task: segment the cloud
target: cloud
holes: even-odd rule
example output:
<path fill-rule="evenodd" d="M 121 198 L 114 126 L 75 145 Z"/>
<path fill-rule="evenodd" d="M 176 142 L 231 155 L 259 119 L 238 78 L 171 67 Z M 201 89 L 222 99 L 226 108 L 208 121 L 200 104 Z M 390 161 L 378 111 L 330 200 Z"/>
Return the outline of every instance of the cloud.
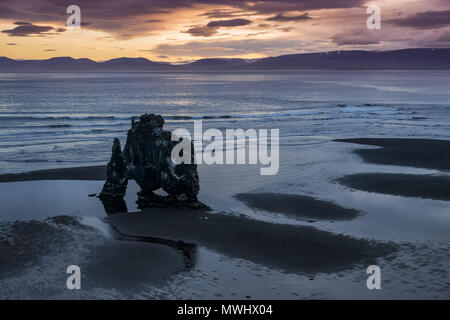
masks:
<path fill-rule="evenodd" d="M 263 54 L 272 56 L 284 54 L 296 53 L 309 44 L 309 43 L 299 40 L 294 40 L 287 38 L 277 39 L 253 39 L 231 40 L 198 41 L 194 41 L 183 44 L 161 44 L 151 51 L 160 55 L 167 55 L 173 57 L 187 57 L 191 58 L 206 57 L 224 57 L 241 56 L 247 54 Z"/>
<path fill-rule="evenodd" d="M 305 13 L 300 15 L 294 16 L 285 16 L 284 14 L 280 13 L 267 19 L 265 20 L 271 21 L 284 22 L 299 21 L 303 21 L 312 19 L 309 15 L 309 13 Z"/>
<path fill-rule="evenodd" d="M 380 42 L 372 33 L 368 32 L 366 32 L 350 31 L 351 32 L 337 34 L 331 37 L 331 40 L 338 45 L 364 45 L 379 44 Z"/>
<path fill-rule="evenodd" d="M 116 55 L 125 52 L 113 47 L 118 46 L 125 48 L 129 52 L 142 48 L 139 40 L 126 43 L 115 42 L 132 38 L 149 37 L 141 40 L 149 45 L 148 49 L 156 48 L 151 53 L 153 59 L 162 54 L 173 59 L 187 59 L 208 56 L 236 56 L 240 54 L 255 57 L 307 51 L 332 51 L 339 45 L 361 49 L 382 43 L 381 49 L 413 46 L 421 41 L 445 44 L 447 39 L 443 32 L 450 23 L 448 0 L 419 0 L 408 6 L 405 1 L 386 0 L 383 9 L 382 29 L 372 33 L 365 27 L 367 16 L 365 8 L 369 0 L 133 0 L 121 1 L 99 0 L 76 0 L 82 11 L 82 31 L 78 34 L 66 32 L 67 38 L 59 37 L 58 49 L 61 54 L 67 54 L 72 46 L 66 47 L 63 43 L 72 40 L 68 37 L 74 35 L 73 43 L 82 47 L 97 39 L 105 45 L 91 56 Z M 15 0 L 11 1 L 0 1 L 0 19 L 11 26 L 1 34 L 6 39 L 3 43 L 29 41 L 6 36 L 39 37 L 50 36 L 64 31 L 67 5 L 71 3 L 63 0 Z M 195 47 L 184 43 L 188 41 L 196 42 Z M 87 30 L 101 31 L 101 33 L 85 32 Z M 163 43 L 173 47 L 162 47 Z"/>
<path fill-rule="evenodd" d="M 23 25 L 31 25 L 31 23 L 27 22 L 22 22 L 18 21 L 20 22 L 14 22 L 15 25 L 20 25 L 18 26 Z"/>
<path fill-rule="evenodd" d="M 43 51 L 48 52 L 53 52 L 58 50 L 52 49 L 46 49 Z"/>
<path fill-rule="evenodd" d="M 16 43 L 8 43 L 5 45 L 10 46 L 14 46 L 19 44 Z"/>
<path fill-rule="evenodd" d="M 199 15 L 200 16 L 204 16 L 210 18 L 230 18 L 238 16 L 244 14 L 241 11 L 233 9 L 229 10 L 210 10 Z"/>
<path fill-rule="evenodd" d="M 249 25 L 253 22 L 247 19 L 232 19 L 230 20 L 220 20 L 212 21 L 207 24 L 207 27 L 211 28 L 222 27 L 233 27 Z"/>
<path fill-rule="evenodd" d="M 409 47 L 428 48 L 450 48 L 450 27 L 442 28 L 438 30 L 429 29 L 417 30 L 409 31 L 411 36 L 403 38 L 405 42 Z"/>
<path fill-rule="evenodd" d="M 287 0 L 281 1 L 270 0 L 266 1 L 256 1 L 249 3 L 251 4 L 246 5 L 247 9 L 255 11 L 261 14 L 267 14 L 282 13 L 290 11 L 303 11 L 312 10 L 329 9 L 348 8 L 359 7 L 365 4 L 366 0 Z"/>
<path fill-rule="evenodd" d="M 233 19 L 229 20 L 220 20 L 210 21 L 207 25 L 203 26 L 194 26 L 183 32 L 192 35 L 190 36 L 203 37 L 210 37 L 218 33 L 218 29 L 225 27 L 225 28 L 243 26 L 248 25 L 252 23 L 252 21 L 245 19 Z"/>
<path fill-rule="evenodd" d="M 409 27 L 417 29 L 425 29 L 442 27 L 450 25 L 450 9 L 445 11 L 432 11 L 420 12 L 409 16 L 405 18 L 388 20 L 385 22 L 396 26 Z"/>
<path fill-rule="evenodd" d="M 436 42 L 441 43 L 449 43 L 450 45 L 450 31 L 447 32 L 438 36 L 435 40 Z"/>
<path fill-rule="evenodd" d="M 442 32 L 435 33 L 432 35 L 430 35 L 419 40 L 417 43 L 418 46 L 427 47 L 449 47 L 450 45 L 450 28 L 446 28 L 441 31 Z"/>
<path fill-rule="evenodd" d="M 277 29 L 287 33 L 288 32 L 292 31 L 294 29 L 291 27 L 283 27 L 285 28 L 281 28 Z"/>
<path fill-rule="evenodd" d="M 14 24 L 18 25 L 18 26 L 12 29 L 7 30 L 3 30 L 2 33 L 6 33 L 10 36 L 16 36 L 25 37 L 31 35 L 48 35 L 50 31 L 61 32 L 65 30 L 61 28 L 59 28 L 55 30 L 53 27 L 49 26 L 42 26 L 34 25 L 30 23 L 22 22 L 17 22 Z"/>
<path fill-rule="evenodd" d="M 82 9 L 82 24 L 87 18 L 90 25 L 82 25 L 89 29 L 103 31 L 113 34 L 117 37 L 128 38 L 146 35 L 157 30 L 164 30 L 167 21 L 173 17 L 163 15 L 173 13 L 180 9 L 205 9 L 205 16 L 216 19 L 239 17 L 257 14 L 272 15 L 282 13 L 335 8 L 347 8 L 361 6 L 367 0 L 255 0 L 251 1 L 233 0 L 135 0 L 120 1 L 99 0 L 77 0 L 76 4 Z M 29 21 L 34 24 L 41 23 L 63 26 L 67 17 L 66 10 L 69 2 L 53 0 L 16 0 L 14 1 L 1 1 L 0 6 L 0 19 L 23 21 Z M 196 34 L 202 34 L 201 30 L 195 29 L 191 31 Z M 151 22 L 151 28 L 143 25 Z M 203 35 L 207 31 L 203 30 Z"/>
<path fill-rule="evenodd" d="M 143 22 L 148 23 L 158 23 L 164 21 L 160 19 L 150 19 Z"/>
<path fill-rule="evenodd" d="M 198 27 L 193 27 L 185 31 L 184 32 L 189 34 L 193 36 L 197 36 L 208 37 L 215 35 L 217 33 L 217 29 L 206 26 L 196 26 Z"/>

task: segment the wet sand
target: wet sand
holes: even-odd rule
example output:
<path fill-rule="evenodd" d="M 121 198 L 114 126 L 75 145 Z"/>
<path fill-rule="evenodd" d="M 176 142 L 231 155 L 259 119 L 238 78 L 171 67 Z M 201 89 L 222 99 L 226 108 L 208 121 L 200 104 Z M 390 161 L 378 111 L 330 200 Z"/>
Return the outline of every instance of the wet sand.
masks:
<path fill-rule="evenodd" d="M 67 277 L 64 271 L 67 266 L 71 264 L 79 265 L 82 271 L 82 286 L 84 290 L 88 290 L 97 288 L 134 291 L 143 284 L 160 285 L 168 281 L 172 276 L 189 268 L 180 249 L 176 250 L 166 245 L 133 239 L 105 237 L 94 227 L 80 223 L 77 217 L 57 216 L 41 221 L 34 221 L 0 222 L 0 280 L 8 279 L 21 278 L 31 283 L 36 282 L 35 286 L 22 286 L 20 293 L 14 287 L 14 280 L 0 288 L 0 299 L 16 297 L 22 299 L 29 297 L 36 297 L 37 292 L 40 298 L 47 298 L 56 292 L 64 294 L 67 290 L 64 285 Z M 44 261 L 44 269 L 39 265 Z"/>
<path fill-rule="evenodd" d="M 380 173 L 364 173 L 362 174 L 356 174 L 345 176 L 336 180 L 339 183 L 354 189 L 364 190 L 370 192 L 395 195 L 409 197 L 425 198 L 429 199 L 450 201 L 450 177 L 446 176 L 402 174 Z"/>
<path fill-rule="evenodd" d="M 81 266 L 84 272 L 84 276 L 90 280 L 84 282 L 86 289 L 99 287 L 108 289 L 109 288 L 119 290 L 135 289 L 141 285 L 146 284 L 158 285 L 163 284 L 172 276 L 186 269 L 181 253 L 176 250 L 172 250 L 168 247 L 163 245 L 130 241 L 110 241 L 105 243 L 97 245 L 91 249 L 87 257 L 87 261 L 86 266 Z"/>
<path fill-rule="evenodd" d="M 272 193 L 244 193 L 235 195 L 235 198 L 243 202 L 248 206 L 252 208 L 259 209 L 271 212 L 279 213 L 294 217 L 301 218 L 319 220 L 349 220 L 355 218 L 359 215 L 359 211 L 352 209 L 344 208 L 328 201 L 320 200 L 311 197 L 299 195 Z"/>
<path fill-rule="evenodd" d="M 370 240 L 359 234 L 352 236 L 338 234 L 336 230 L 349 234 L 355 234 L 339 229 L 339 225 L 360 224 L 364 227 L 364 221 L 370 214 L 350 201 L 339 201 L 344 207 L 325 201 L 305 196 L 294 195 L 297 190 L 292 188 L 290 194 L 262 193 L 253 194 L 251 190 L 244 190 L 235 197 L 252 208 L 281 213 L 290 217 L 319 220 L 317 226 L 330 220 L 345 220 L 324 228 L 335 232 L 327 231 L 308 226 L 286 225 L 250 219 L 244 216 L 233 216 L 221 213 L 161 208 L 148 209 L 142 212 L 113 215 L 105 218 L 106 222 L 118 230 L 124 237 L 104 241 L 92 236 L 96 243 L 89 238 L 71 239 L 70 244 L 86 243 L 90 253 L 82 267 L 90 281 L 84 284 L 127 291 L 144 282 L 151 285 L 163 283 L 187 268 L 185 253 L 173 244 L 197 246 L 200 250 L 206 250 L 232 258 L 238 258 L 267 267 L 274 272 L 280 270 L 290 274 L 312 275 L 314 279 L 331 276 L 338 272 L 345 271 L 352 274 L 360 274 L 367 265 L 385 263 L 403 252 L 401 245 L 390 242 Z M 427 197 L 443 197 L 446 189 L 442 187 L 431 188 L 427 183 L 436 184 L 436 178 L 444 176 L 431 176 L 431 181 L 417 180 L 428 176 L 408 175 L 370 174 L 351 175 L 338 179 L 340 183 L 363 190 L 365 182 L 377 193 L 412 192 L 411 188 Z M 0 175 L 0 182 L 38 180 L 91 180 L 104 181 L 105 166 L 49 170 L 18 174 Z M 368 214 L 360 219 L 358 212 L 351 207 L 362 209 Z M 209 263 L 201 254 L 198 263 Z M 96 198 L 88 198 L 86 189 L 86 200 L 95 202 Z M 226 288 L 229 280 L 224 278 L 223 283 Z M 234 180 L 224 182 L 235 186 Z M 75 246 L 70 252 L 79 252 Z M 225 196 L 231 198 L 235 194 L 231 193 Z M 325 192 L 320 198 L 328 197 Z M 214 208 L 214 200 L 209 205 Z M 213 278 L 216 274 L 207 274 Z M 11 292 L 4 296 L 13 296 Z M 381 139 L 386 140 L 402 140 L 398 139 Z M 70 263 L 77 260 L 71 258 Z M 398 146 L 392 148 L 402 149 Z"/>
<path fill-rule="evenodd" d="M 230 256 L 240 258 L 286 271 L 306 274 L 331 273 L 348 269 L 359 263 L 374 263 L 376 259 L 395 251 L 395 245 L 365 240 L 336 234 L 311 227 L 276 224 L 223 214 L 213 214 L 197 210 L 181 210 L 166 208 L 152 208 L 139 213 L 130 213 L 110 216 L 105 219 L 121 233 L 141 241 L 156 242 L 180 241 L 209 248 Z M 257 200 L 263 209 L 272 210 L 274 203 L 282 213 L 308 218 L 333 220 L 355 218 L 357 211 L 340 207 L 329 202 L 300 196 L 265 194 L 242 194 L 237 197 L 254 205 Z M 104 180 L 105 166 L 48 170 L 0 176 L 0 182 L 38 180 Z"/>
<path fill-rule="evenodd" d="M 23 173 L 11 174 L 6 174 L 0 175 L 0 182 L 38 181 L 39 180 L 83 180 L 102 181 L 106 180 L 106 166 L 88 166 L 86 167 L 79 167 L 71 168 L 55 169 L 43 170 L 27 172 Z"/>
<path fill-rule="evenodd" d="M 355 138 L 353 139 L 338 139 L 333 141 L 375 146 L 382 147 L 377 149 L 358 149 L 354 151 L 357 154 L 365 161 L 377 164 L 407 166 L 430 169 L 445 170 L 450 170 L 450 141 L 446 140 L 424 139 L 381 138 Z"/>
<path fill-rule="evenodd" d="M 446 171 L 450 170 L 450 141 L 446 140 L 424 139 L 377 138 L 357 138 L 353 139 L 338 139 L 334 141 L 382 147 L 377 149 L 357 149 L 353 152 L 358 154 L 364 161 L 377 164 L 405 166 Z M 337 182 L 352 188 L 376 193 L 439 200 L 450 200 L 450 177 L 443 175 L 427 175 L 384 173 L 364 173 L 344 176 L 336 180 Z"/>
<path fill-rule="evenodd" d="M 243 217 L 238 217 L 221 214 L 212 214 L 200 211 L 152 208 L 140 213 L 119 214 L 107 217 L 107 222 L 116 227 L 119 231 L 128 235 L 147 236 L 197 244 L 233 257 L 246 259 L 252 262 L 280 269 L 284 271 L 306 274 L 331 273 L 348 269 L 360 263 L 368 264 L 373 263 L 379 258 L 395 251 L 395 245 L 353 238 L 348 236 L 338 235 L 310 227 L 276 224 L 253 220 Z"/>

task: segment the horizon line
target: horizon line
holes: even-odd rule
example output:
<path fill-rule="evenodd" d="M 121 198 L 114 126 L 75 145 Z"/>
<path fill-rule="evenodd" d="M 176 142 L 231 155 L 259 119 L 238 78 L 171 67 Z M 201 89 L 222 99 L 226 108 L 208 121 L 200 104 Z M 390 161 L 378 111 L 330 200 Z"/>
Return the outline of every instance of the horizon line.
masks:
<path fill-rule="evenodd" d="M 188 64 L 199 61 L 206 60 L 240 60 L 255 61 L 270 58 L 275 58 L 285 56 L 297 55 L 320 54 L 324 54 L 346 52 L 391 52 L 395 51 L 416 50 L 420 49 L 421 50 L 449 50 L 450 47 L 442 47 L 438 48 L 426 47 L 417 47 L 413 48 L 407 48 L 384 50 L 363 50 L 359 49 L 351 50 L 342 50 L 322 51 L 308 52 L 287 54 L 275 56 L 268 56 L 261 58 L 252 59 L 236 57 L 231 58 L 229 57 L 217 57 L 205 58 L 193 59 L 192 61 L 184 63 L 179 63 L 151 60 L 147 58 L 143 57 L 131 57 L 123 56 L 106 60 L 94 60 L 90 58 L 84 57 L 80 58 L 76 58 L 69 56 L 55 56 L 50 58 L 44 59 L 18 59 L 10 58 L 6 56 L 0 56 L 0 58 L 4 58 L 20 62 L 21 61 L 45 61 L 53 59 L 64 58 L 68 58 L 74 60 L 89 60 L 96 63 L 102 63 L 114 60 L 123 59 L 142 59 L 146 60 L 150 62 L 163 64 L 168 65 L 183 65 Z"/>

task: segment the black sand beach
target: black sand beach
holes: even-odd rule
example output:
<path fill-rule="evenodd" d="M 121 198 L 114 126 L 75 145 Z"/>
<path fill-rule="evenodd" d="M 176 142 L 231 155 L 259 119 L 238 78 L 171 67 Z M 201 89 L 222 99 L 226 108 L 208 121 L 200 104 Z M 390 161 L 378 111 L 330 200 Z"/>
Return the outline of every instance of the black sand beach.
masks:
<path fill-rule="evenodd" d="M 395 251 L 395 245 L 359 239 L 316 229 L 311 227 L 276 224 L 223 214 L 214 214 L 198 210 L 182 210 L 167 208 L 151 208 L 138 213 L 115 214 L 105 220 L 127 238 L 145 242 L 183 242 L 206 247 L 223 253 L 232 257 L 236 257 L 290 272 L 310 274 L 336 272 L 348 269 L 359 263 L 374 263 L 377 259 Z M 278 212 L 309 218 L 334 220 L 355 218 L 358 214 L 356 210 L 343 208 L 329 202 L 307 197 L 269 194 L 242 194 L 237 196 L 240 200 L 251 201 L 258 199 L 265 210 L 274 210 L 272 203 L 279 206 Z M 15 175 L 0 175 L 0 181 L 49 180 L 55 179 L 68 180 L 84 180 L 101 179 L 104 175 L 104 166 L 48 170 Z M 102 264 L 107 262 L 96 261 L 95 264 Z M 102 261 L 109 259 L 106 255 Z M 281 197 L 284 201 L 277 201 Z M 106 254 L 101 254 L 98 259 Z"/>
<path fill-rule="evenodd" d="M 72 263 L 78 261 L 84 272 L 86 289 L 94 291 L 98 288 L 133 292 L 143 283 L 155 287 L 168 285 L 174 277 L 194 268 L 198 262 L 197 252 L 204 250 L 232 259 L 241 259 L 275 272 L 315 278 L 346 273 L 360 274 L 371 264 L 385 264 L 401 255 L 405 248 L 404 243 L 356 235 L 341 234 L 333 227 L 324 227 L 320 224 L 331 222 L 335 225 L 354 223 L 357 228 L 364 225 L 366 216 L 351 201 L 335 203 L 326 200 L 326 193 L 320 199 L 291 193 L 253 192 L 236 193 L 230 197 L 239 200 L 250 208 L 277 213 L 300 220 L 315 221 L 311 226 L 287 224 L 258 220 L 257 215 L 250 218 L 238 212 L 225 210 L 210 212 L 199 210 L 164 208 L 149 208 L 140 212 L 116 214 L 100 218 L 111 228 L 109 238 L 100 237 L 96 234 L 86 233 L 86 226 L 82 226 L 70 217 L 56 217 L 46 221 L 1 223 L 5 237 L 0 240 L 1 256 L 10 256 L 9 263 L 4 265 L 4 276 L 10 275 L 9 270 L 26 270 L 43 255 L 53 257 L 60 255 L 63 251 L 80 252 L 80 256 L 65 258 Z M 352 188 L 376 193 L 444 200 L 449 200 L 448 177 L 441 175 L 359 173 L 337 178 L 337 182 Z M 4 183 L 46 180 L 105 180 L 106 166 L 46 170 L 17 174 L 0 175 L 0 182 Z M 395 162 L 397 157 L 406 156 L 411 150 L 403 152 L 398 140 L 393 147 L 396 151 L 383 156 Z M 4 289 L 5 296 L 14 296 L 8 289 Z M 100 201 L 89 197 L 86 192 L 86 201 Z M 437 149 L 442 144 L 430 141 Z M 72 228 L 81 229 L 81 233 L 77 230 L 74 237 Z M 421 140 L 420 145 L 427 145 L 427 140 Z M 206 203 L 214 208 L 215 203 Z M 422 165 L 416 158 L 417 166 Z M 72 247 L 74 243 L 82 247 Z M 40 247 L 45 247 L 45 251 L 40 251 Z M 43 238 L 41 233 L 49 236 Z"/>
<path fill-rule="evenodd" d="M 357 210 L 344 208 L 330 202 L 316 199 L 311 197 L 299 195 L 272 193 L 247 193 L 245 194 L 237 194 L 235 197 L 250 207 L 276 213 L 281 213 L 290 216 L 299 218 L 319 220 L 349 220 L 355 218 L 360 214 Z"/>
<path fill-rule="evenodd" d="M 441 170 L 445 172 L 450 169 L 450 141 L 445 140 L 423 139 L 368 138 L 359 138 L 357 139 L 339 139 L 334 141 L 376 146 L 382 147 L 378 149 L 358 149 L 354 150 L 365 162 L 377 164 L 407 166 L 429 169 Z M 445 175 L 425 175 L 390 173 L 361 173 L 349 175 L 336 179 L 337 182 L 352 188 L 371 192 L 409 197 L 414 197 L 438 200 L 450 200 L 450 177 Z"/>
<path fill-rule="evenodd" d="M 0 183 L 5 182 L 31 181 L 48 180 L 89 180 L 104 181 L 106 178 L 106 165 L 104 166 L 93 166 L 79 167 L 59 169 L 55 169 L 41 170 L 22 173 L 12 174 L 4 174 L 0 175 Z"/>
<path fill-rule="evenodd" d="M 114 215 L 107 218 L 107 222 L 122 232 L 128 235 L 148 236 L 172 240 L 179 240 L 204 246 L 231 256 L 249 260 L 255 263 L 266 265 L 291 272 L 314 274 L 323 272 L 328 273 L 340 271 L 347 269 L 358 263 L 372 263 L 377 258 L 384 256 L 395 251 L 395 246 L 391 244 L 378 243 L 335 234 L 310 227 L 294 226 L 270 223 L 220 214 L 210 214 L 206 212 L 186 210 L 152 208 L 145 210 L 141 213 L 134 213 Z"/>
<path fill-rule="evenodd" d="M 389 165 L 408 166 L 422 168 L 442 170 L 450 170 L 450 140 L 424 139 L 413 139 L 391 138 L 355 138 L 351 139 L 336 139 L 335 141 L 382 147 L 377 149 L 358 149 L 353 152 L 362 157 L 364 161 L 379 164 Z"/>
<path fill-rule="evenodd" d="M 40 221 L 20 221 L 9 223 L 0 223 L 0 254 L 1 258 L 0 269 L 0 279 L 23 272 L 30 272 L 34 265 L 39 265 L 44 257 L 45 268 L 49 270 L 61 269 L 61 259 L 66 267 L 71 263 L 77 263 L 83 271 L 83 289 L 98 288 L 113 288 L 117 290 L 126 290 L 135 288 L 142 284 L 156 285 L 165 283 L 171 276 L 185 270 L 189 267 L 181 250 L 174 250 L 169 246 L 131 238 L 117 237 L 105 237 L 98 233 L 97 229 L 82 223 L 78 217 L 59 216 Z M 54 282 L 63 284 L 65 277 L 63 272 L 49 273 L 40 272 L 40 281 L 47 282 L 50 287 Z M 25 296 L 30 293 L 25 290 L 21 293 Z"/>
<path fill-rule="evenodd" d="M 414 197 L 450 201 L 450 177 L 446 176 L 402 174 L 380 173 L 364 173 L 360 174 L 347 175 L 336 180 L 339 183 L 355 189 L 384 194 L 388 194 L 409 197 Z"/>
<path fill-rule="evenodd" d="M 182 271 L 186 270 L 182 254 L 176 250 L 172 250 L 168 247 L 163 245 L 130 241 L 110 241 L 98 245 L 93 248 L 86 257 L 88 262 L 86 266 L 82 266 L 85 274 L 89 281 L 86 281 L 87 288 L 94 288 L 98 287 L 119 290 L 125 290 L 138 287 L 143 284 L 162 285 L 172 276 Z"/>

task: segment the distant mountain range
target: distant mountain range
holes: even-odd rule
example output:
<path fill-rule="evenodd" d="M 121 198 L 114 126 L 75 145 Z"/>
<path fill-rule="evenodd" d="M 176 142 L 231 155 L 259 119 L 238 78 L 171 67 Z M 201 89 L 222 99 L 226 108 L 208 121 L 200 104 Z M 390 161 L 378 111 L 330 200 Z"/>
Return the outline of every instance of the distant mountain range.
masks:
<path fill-rule="evenodd" d="M 316 69 L 325 70 L 357 70 L 366 69 L 371 70 L 394 69 L 450 69 L 450 48 L 432 49 L 426 48 L 408 49 L 388 51 L 362 51 L 356 50 L 286 55 L 255 60 L 235 59 L 203 59 L 181 65 L 176 65 L 160 62 L 154 62 L 144 58 L 118 58 L 102 62 L 98 62 L 88 59 L 74 59 L 70 57 L 57 57 L 45 60 L 15 60 L 0 56 L 0 72 L 135 72 L 168 71 L 223 70 L 308 70 Z"/>

